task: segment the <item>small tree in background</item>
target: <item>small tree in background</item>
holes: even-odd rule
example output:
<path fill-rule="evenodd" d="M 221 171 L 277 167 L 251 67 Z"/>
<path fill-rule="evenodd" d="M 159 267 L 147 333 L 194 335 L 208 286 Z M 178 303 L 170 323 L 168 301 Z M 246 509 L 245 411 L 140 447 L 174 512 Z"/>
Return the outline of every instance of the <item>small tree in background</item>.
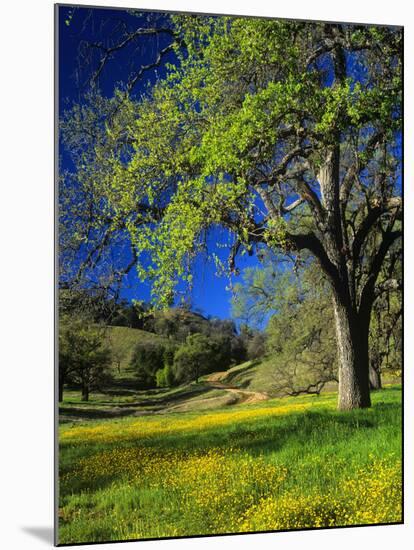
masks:
<path fill-rule="evenodd" d="M 76 338 L 76 337 L 73 325 L 69 316 L 61 316 L 59 327 L 59 366 L 58 375 L 59 381 L 58 398 L 59 402 L 63 402 L 63 393 L 65 384 L 69 381 L 70 376 L 74 371 L 76 366 L 72 352 L 73 347 L 72 343 Z"/>
<path fill-rule="evenodd" d="M 242 282 L 236 286 L 237 293 L 233 302 L 233 312 L 241 318 L 254 324 L 261 324 L 269 319 L 265 335 L 252 329 L 244 328 L 242 333 L 246 334 L 249 358 L 260 358 L 267 352 L 271 358 L 273 365 L 273 390 L 280 394 L 298 395 L 302 393 L 319 393 L 327 382 L 337 379 L 337 360 L 334 330 L 333 310 L 328 288 L 314 262 L 310 262 L 305 255 L 294 271 L 271 261 L 271 257 L 264 256 L 262 268 L 251 268 L 244 271 Z"/>
<path fill-rule="evenodd" d="M 67 317 L 61 320 L 59 334 L 59 401 L 63 399 L 63 387 L 68 378 L 73 382 L 81 387 L 83 401 L 88 401 L 90 392 L 109 378 L 109 369 L 112 359 L 110 349 L 107 344 L 105 329 L 100 326 L 93 325 L 84 318 L 80 317 Z"/>
<path fill-rule="evenodd" d="M 371 389 L 376 390 L 382 388 L 382 377 L 383 373 L 387 372 L 393 375 L 401 376 L 402 360 L 402 300 L 401 289 L 394 288 L 386 291 L 377 301 L 373 310 L 371 325 L 370 340 L 370 381 Z"/>
<path fill-rule="evenodd" d="M 207 372 L 211 368 L 211 364 L 214 359 L 214 353 L 209 338 L 202 334 L 197 333 L 187 337 L 185 344 L 180 347 L 175 354 L 174 359 L 174 376 L 179 383 L 189 382 L 194 380 L 198 382 L 199 377 Z"/>
<path fill-rule="evenodd" d="M 164 367 L 164 346 L 153 342 L 140 342 L 135 345 L 130 364 L 131 367 L 135 372 L 137 384 L 140 389 L 152 388 L 156 387 L 156 372 Z"/>
<path fill-rule="evenodd" d="M 157 387 L 169 387 L 174 386 L 176 382 L 173 369 L 174 359 L 175 354 L 177 350 L 177 346 L 171 343 L 164 348 L 163 356 L 164 366 L 162 369 L 157 370 L 156 375 L 156 383 Z"/>
<path fill-rule="evenodd" d="M 264 356 L 266 352 L 266 336 L 263 332 L 255 331 L 252 335 L 247 344 L 247 355 L 249 360 L 253 360 L 258 359 Z"/>
<path fill-rule="evenodd" d="M 175 379 L 173 369 L 171 365 L 166 365 L 161 369 L 157 370 L 156 375 L 156 385 L 158 388 L 171 387 L 175 385 Z"/>
<path fill-rule="evenodd" d="M 271 318 L 267 331 L 267 348 L 273 356 L 273 389 L 276 393 L 295 396 L 306 393 L 312 393 L 319 394 L 328 382 L 337 381 L 337 359 L 332 306 L 326 295 L 310 290 L 303 300 L 295 304 L 287 303 L 284 308 Z"/>

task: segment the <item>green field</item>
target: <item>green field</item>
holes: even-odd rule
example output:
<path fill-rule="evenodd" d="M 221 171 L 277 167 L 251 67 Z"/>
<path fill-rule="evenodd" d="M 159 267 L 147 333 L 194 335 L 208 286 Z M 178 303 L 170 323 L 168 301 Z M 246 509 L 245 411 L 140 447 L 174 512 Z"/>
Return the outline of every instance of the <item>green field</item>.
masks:
<path fill-rule="evenodd" d="M 332 393 L 296 398 L 283 398 L 198 411 L 158 414 L 88 421 L 66 422 L 60 427 L 60 482 L 59 543 L 66 543 L 287 529 L 348 525 L 401 522 L 401 388 L 393 385 L 373 394 L 373 408 L 343 413 L 336 411 L 336 395 Z M 87 406 L 100 410 L 112 405 L 111 399 L 105 406 L 106 396 L 94 396 L 95 402 Z M 173 392 L 154 392 L 153 400 L 173 399 Z M 225 390 L 211 387 L 211 399 L 224 397 Z M 64 405 L 77 396 L 68 394 Z M 191 392 L 182 403 L 191 403 Z M 183 390 L 174 390 L 178 398 Z"/>

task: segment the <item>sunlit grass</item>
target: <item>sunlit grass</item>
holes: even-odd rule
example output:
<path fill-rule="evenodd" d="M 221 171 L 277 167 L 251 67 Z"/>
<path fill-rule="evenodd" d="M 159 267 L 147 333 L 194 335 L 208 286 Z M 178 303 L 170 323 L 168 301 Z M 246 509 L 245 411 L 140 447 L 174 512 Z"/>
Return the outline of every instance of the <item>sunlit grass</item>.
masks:
<path fill-rule="evenodd" d="M 401 418 L 400 389 L 394 387 L 375 393 L 373 409 L 341 413 L 336 411 L 336 395 L 276 400 L 204 413 L 174 414 L 67 425 L 61 427 L 60 542 L 64 543 L 285 529 L 396 522 L 401 521 Z"/>

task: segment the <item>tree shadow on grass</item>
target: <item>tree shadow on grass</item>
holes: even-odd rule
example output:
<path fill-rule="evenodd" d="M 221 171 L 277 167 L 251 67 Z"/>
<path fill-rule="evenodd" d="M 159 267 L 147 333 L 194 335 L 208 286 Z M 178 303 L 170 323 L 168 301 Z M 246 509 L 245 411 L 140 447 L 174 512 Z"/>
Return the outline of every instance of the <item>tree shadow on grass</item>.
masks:
<path fill-rule="evenodd" d="M 143 397 L 138 401 L 127 403 L 96 403 L 91 402 L 90 405 L 68 406 L 59 407 L 60 420 L 63 422 L 69 422 L 73 420 L 88 420 L 111 419 L 119 418 L 129 416 L 141 416 L 168 412 L 168 407 L 179 405 L 191 398 L 205 394 L 214 390 L 214 387 L 207 385 L 198 385 L 172 394 L 150 397 L 149 398 Z"/>
<path fill-rule="evenodd" d="M 225 378 L 226 383 L 230 383 L 233 382 L 239 378 L 242 377 L 256 367 L 261 362 L 258 360 L 252 360 L 250 364 L 242 369 L 236 370 L 233 372 L 228 372 L 228 373 Z"/>
<path fill-rule="evenodd" d="M 254 419 L 223 428 L 217 426 L 207 429 L 165 434 L 146 440 L 134 441 L 133 439 L 123 442 L 123 446 L 129 447 L 134 445 L 152 448 L 161 454 L 165 451 L 175 450 L 186 455 L 218 448 L 223 450 L 234 449 L 228 452 L 245 452 L 254 457 L 282 451 L 288 448 L 296 449 L 298 455 L 309 452 L 311 448 L 322 448 L 335 442 L 348 441 L 356 434 L 366 433 L 369 439 L 369 432 L 377 428 L 398 411 L 398 405 L 383 403 L 378 410 L 362 410 L 343 413 L 331 410 L 302 412 L 260 420 Z M 95 490 L 102 489 L 120 477 L 116 474 L 95 479 L 91 488 L 91 480 L 73 478 L 67 487 L 62 487 L 61 496 L 84 490 Z M 112 446 L 119 446 L 118 442 Z"/>
<path fill-rule="evenodd" d="M 364 418 L 359 415 L 338 414 L 334 412 L 316 412 L 308 411 L 304 413 L 294 413 L 284 417 L 270 418 L 258 422 L 256 418 L 222 429 L 215 428 L 201 432 L 190 432 L 183 434 L 168 434 L 152 442 L 159 448 L 172 448 L 185 450 L 196 449 L 207 449 L 212 447 L 227 448 L 235 448 L 256 456 L 268 452 L 278 452 L 288 445 L 302 446 L 307 441 L 314 441 L 322 445 L 332 442 L 332 437 L 346 438 L 357 431 L 374 429 L 379 425 L 376 418 L 370 419 Z"/>
<path fill-rule="evenodd" d="M 363 414 L 331 413 L 322 413 L 308 411 L 304 414 L 292 415 L 281 424 L 277 422 L 272 426 L 268 424 L 249 429 L 248 427 L 240 428 L 229 434 L 233 445 L 255 456 L 268 452 L 277 452 L 288 446 L 296 446 L 299 450 L 308 442 L 312 442 L 312 444 L 321 447 L 336 441 L 346 440 L 358 433 L 366 432 L 368 437 L 369 432 L 378 428 L 380 423 L 380 417 L 364 418 Z"/>
<path fill-rule="evenodd" d="M 70 420 L 72 419 L 81 420 L 113 419 L 128 416 L 135 414 L 135 411 L 117 409 L 118 407 L 108 410 L 96 408 L 89 408 L 83 407 L 79 408 L 73 407 L 63 407 L 59 409 L 59 415 L 61 420 Z M 141 411 L 141 415 L 146 415 L 151 414 L 151 411 Z"/>

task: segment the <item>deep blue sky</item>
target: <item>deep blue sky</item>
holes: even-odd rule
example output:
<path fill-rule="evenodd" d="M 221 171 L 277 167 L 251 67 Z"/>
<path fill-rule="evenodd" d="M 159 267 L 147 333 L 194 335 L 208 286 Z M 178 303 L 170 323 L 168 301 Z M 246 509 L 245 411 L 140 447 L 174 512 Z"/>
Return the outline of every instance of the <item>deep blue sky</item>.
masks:
<path fill-rule="evenodd" d="M 82 46 L 85 41 L 96 42 L 106 39 L 113 32 L 123 25 L 136 29 L 140 20 L 123 10 L 78 8 L 60 6 L 59 11 L 59 108 L 60 114 L 74 103 L 79 101 L 84 91 L 87 74 L 82 67 Z M 199 309 L 206 315 L 226 318 L 231 316 L 230 307 L 231 292 L 228 288 L 229 278 L 216 276 L 216 266 L 201 258 L 195 263 L 194 274 L 194 288 L 192 296 L 193 309 Z M 158 48 L 168 43 L 162 37 L 158 43 L 144 39 L 139 45 L 117 52 L 113 59 L 109 61 L 100 81 L 100 87 L 103 94 L 111 96 L 117 82 L 124 81 L 132 71 L 154 59 Z M 126 299 L 150 300 L 150 288 L 148 283 L 140 283 L 134 269 L 128 276 L 121 294 Z M 245 256 L 237 263 L 240 268 L 259 264 L 256 258 Z M 147 72 L 147 76 L 134 91 L 138 96 L 147 82 L 154 82 L 156 74 Z M 61 145 L 60 150 L 63 168 L 71 168 L 70 160 Z M 212 244 L 217 237 L 223 241 L 226 235 L 215 230 L 209 239 Z M 225 250 L 214 250 L 220 257 L 225 258 Z M 160 68 L 157 75 L 162 77 L 166 70 Z M 173 62 L 174 58 L 171 54 L 166 61 Z"/>

